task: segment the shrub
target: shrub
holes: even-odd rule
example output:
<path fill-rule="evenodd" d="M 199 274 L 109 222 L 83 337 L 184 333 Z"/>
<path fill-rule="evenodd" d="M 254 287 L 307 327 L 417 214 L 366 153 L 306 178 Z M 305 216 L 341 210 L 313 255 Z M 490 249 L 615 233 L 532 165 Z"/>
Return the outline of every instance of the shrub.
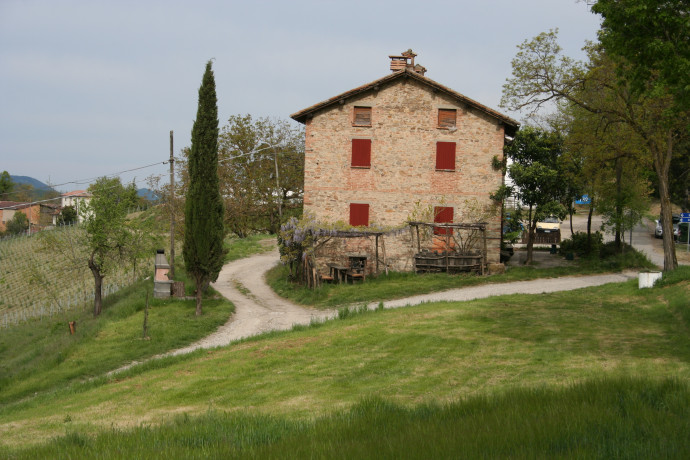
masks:
<path fill-rule="evenodd" d="M 561 241 L 560 250 L 561 254 L 574 253 L 581 257 L 594 255 L 598 257 L 603 246 L 603 236 L 601 232 L 598 231 L 590 234 L 591 238 L 584 232 L 577 232 L 573 234 L 572 238 Z"/>

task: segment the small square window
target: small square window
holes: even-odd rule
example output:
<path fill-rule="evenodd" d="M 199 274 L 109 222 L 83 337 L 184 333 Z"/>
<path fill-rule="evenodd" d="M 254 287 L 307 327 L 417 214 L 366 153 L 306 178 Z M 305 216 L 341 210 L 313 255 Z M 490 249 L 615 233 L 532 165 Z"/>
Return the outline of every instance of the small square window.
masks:
<path fill-rule="evenodd" d="M 453 223 L 454 207 L 434 207 L 434 223 Z M 444 235 L 453 233 L 453 228 L 448 228 L 434 227 L 434 235 Z"/>
<path fill-rule="evenodd" d="M 351 166 L 354 167 L 369 168 L 371 165 L 371 139 L 352 139 L 352 153 Z"/>
<path fill-rule="evenodd" d="M 456 146 L 456 142 L 437 142 L 436 147 L 436 170 L 446 170 L 455 171 Z"/>
<path fill-rule="evenodd" d="M 457 110 L 453 109 L 439 109 L 438 114 L 438 128 L 443 128 L 447 129 L 456 127 Z"/>
<path fill-rule="evenodd" d="M 361 203 L 350 203 L 350 211 L 349 222 L 351 226 L 368 226 L 369 222 L 369 204 Z"/>
<path fill-rule="evenodd" d="M 354 107 L 353 120 L 353 126 L 371 126 L 372 122 L 372 107 Z"/>

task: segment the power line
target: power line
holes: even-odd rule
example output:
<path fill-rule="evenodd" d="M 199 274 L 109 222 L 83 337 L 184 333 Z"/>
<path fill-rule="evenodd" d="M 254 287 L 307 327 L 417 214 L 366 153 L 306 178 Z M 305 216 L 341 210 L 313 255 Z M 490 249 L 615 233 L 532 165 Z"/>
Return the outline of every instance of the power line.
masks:
<path fill-rule="evenodd" d="M 143 166 L 110 174 L 87 179 L 76 180 L 59 184 L 49 185 L 50 189 L 51 188 L 59 187 L 71 184 L 78 185 L 82 185 L 90 183 L 103 177 L 108 178 L 118 176 L 125 173 L 139 170 L 159 165 L 164 165 L 169 163 L 169 160 L 167 160 L 162 162 L 158 162 Z M 7 192 L 0 194 L 0 196 L 4 196 L 13 194 L 15 192 Z"/>

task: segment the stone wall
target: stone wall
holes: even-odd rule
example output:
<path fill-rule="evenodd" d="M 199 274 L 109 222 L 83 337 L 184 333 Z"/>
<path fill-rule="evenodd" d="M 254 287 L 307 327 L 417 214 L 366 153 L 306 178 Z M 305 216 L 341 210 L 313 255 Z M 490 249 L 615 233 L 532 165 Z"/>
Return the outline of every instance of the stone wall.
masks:
<path fill-rule="evenodd" d="M 316 114 L 306 122 L 304 210 L 320 220 L 349 222 L 349 203 L 369 203 L 369 222 L 384 227 L 397 227 L 409 220 L 433 220 L 433 206 L 453 206 L 455 222 L 475 222 L 481 220 L 488 223 L 488 261 L 498 263 L 500 242 L 500 208 L 495 207 L 488 196 L 502 184 L 501 172 L 492 169 L 492 158 L 503 159 L 504 128 L 499 121 L 419 82 L 411 79 L 397 79 L 379 88 L 362 94 L 339 105 L 332 105 Z M 395 269 L 408 270 L 412 268 L 411 256 L 414 252 L 410 234 L 386 238 L 386 253 Z M 372 139 L 370 168 L 351 168 L 351 143 L 354 138 Z M 439 141 L 456 143 L 456 162 L 454 171 L 436 171 L 436 145 Z M 364 250 L 365 243 L 349 241 L 332 242 L 324 251 L 335 258 L 337 249 L 349 254 Z M 457 110 L 457 129 L 451 130 L 436 127 L 439 108 Z M 352 126 L 354 106 L 372 106 L 372 123 L 370 127 Z"/>

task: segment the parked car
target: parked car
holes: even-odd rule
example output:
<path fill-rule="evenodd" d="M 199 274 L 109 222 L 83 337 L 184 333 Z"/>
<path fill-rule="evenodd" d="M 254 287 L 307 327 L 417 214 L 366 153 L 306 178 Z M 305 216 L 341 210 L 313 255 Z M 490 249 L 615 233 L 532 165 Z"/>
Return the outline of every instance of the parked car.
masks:
<path fill-rule="evenodd" d="M 672 220 L 674 239 L 678 239 L 680 232 L 679 224 L 680 222 L 680 215 L 676 214 L 672 214 Z M 656 238 L 663 238 L 663 231 L 661 222 L 662 216 L 660 216 L 660 219 L 655 221 L 656 222 L 655 233 Z"/>
<path fill-rule="evenodd" d="M 544 233 L 550 233 L 560 231 L 560 221 L 557 217 L 553 216 L 548 216 L 541 221 L 537 222 L 536 231 Z"/>

